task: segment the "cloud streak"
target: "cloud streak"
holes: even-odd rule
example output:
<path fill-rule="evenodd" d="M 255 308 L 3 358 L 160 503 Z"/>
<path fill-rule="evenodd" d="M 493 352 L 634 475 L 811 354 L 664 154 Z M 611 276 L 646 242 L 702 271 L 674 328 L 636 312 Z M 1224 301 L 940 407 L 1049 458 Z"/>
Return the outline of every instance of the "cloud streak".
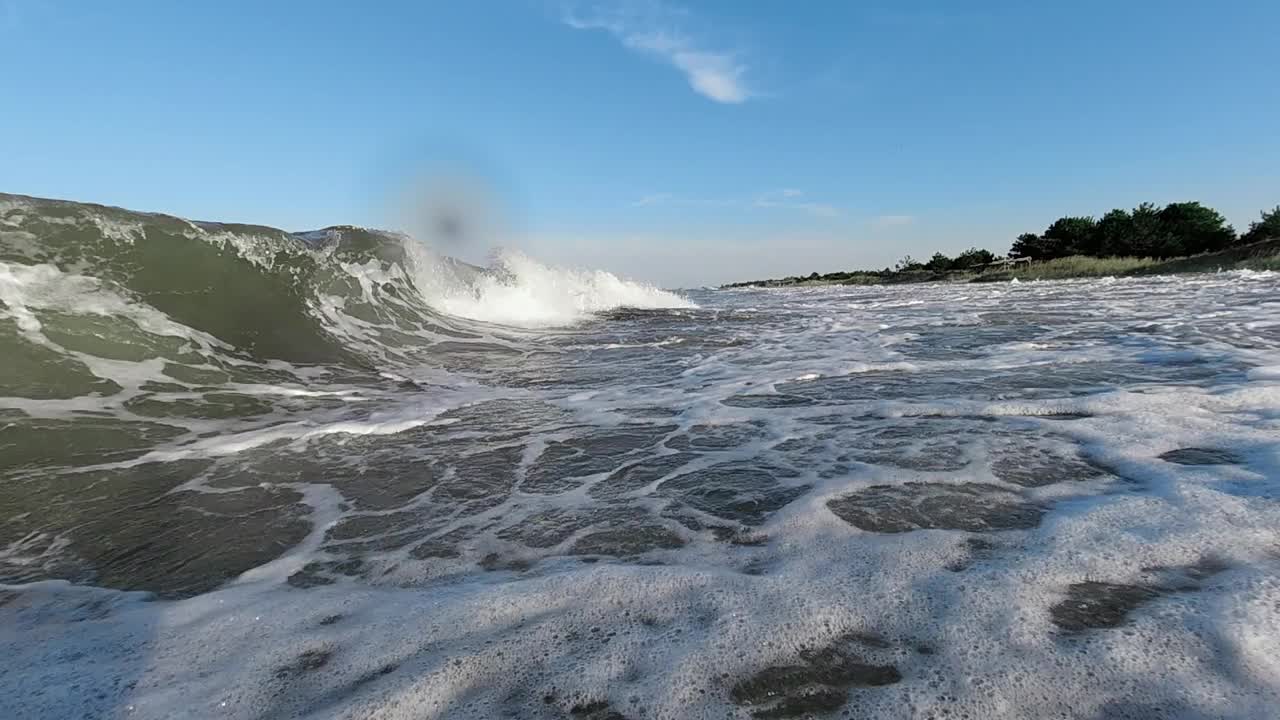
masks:
<path fill-rule="evenodd" d="M 910 215 L 882 215 L 875 218 L 872 222 L 874 227 L 883 229 L 886 228 L 901 227 L 911 225 L 915 223 L 915 217 Z"/>
<path fill-rule="evenodd" d="M 789 188 L 760 195 L 754 201 L 754 206 L 761 208 L 777 208 L 803 211 L 815 216 L 830 218 L 839 216 L 842 212 L 837 208 L 828 204 L 804 200 L 804 191 Z"/>
<path fill-rule="evenodd" d="M 727 104 L 741 103 L 753 96 L 744 79 L 747 69 L 736 53 L 706 49 L 677 27 L 677 17 L 687 15 L 687 12 L 670 10 L 657 5 L 650 6 L 648 13 L 640 13 L 638 8 L 622 4 L 593 6 L 583 13 L 577 13 L 566 7 L 560 18 L 564 24 L 576 30 L 598 30 L 607 32 L 628 49 L 657 59 L 679 70 L 695 92 L 715 102 Z"/>
<path fill-rule="evenodd" d="M 644 196 L 629 204 L 633 207 L 647 207 L 665 205 L 750 209 L 785 210 L 800 211 L 817 217 L 832 218 L 842 216 L 843 212 L 833 205 L 804 199 L 806 194 L 801 190 L 789 188 L 761 193 L 750 199 L 717 199 L 686 197 L 664 192 Z"/>
<path fill-rule="evenodd" d="M 632 207 L 643 207 L 667 203 L 675 199 L 673 195 L 669 193 L 655 193 L 638 199 L 631 203 Z"/>

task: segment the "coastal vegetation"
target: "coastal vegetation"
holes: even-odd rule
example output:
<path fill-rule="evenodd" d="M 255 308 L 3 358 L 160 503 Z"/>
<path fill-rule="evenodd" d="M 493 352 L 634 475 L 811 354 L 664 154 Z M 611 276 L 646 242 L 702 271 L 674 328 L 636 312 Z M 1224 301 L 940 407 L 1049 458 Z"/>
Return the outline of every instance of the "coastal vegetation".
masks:
<path fill-rule="evenodd" d="M 1197 272 L 1234 269 L 1280 270 L 1280 206 L 1262 212 L 1244 233 L 1238 234 L 1219 212 L 1198 202 L 1179 202 L 1159 207 L 1146 202 L 1131 210 L 1115 209 L 1096 219 L 1091 216 L 1062 217 L 1052 222 L 1042 233 L 1022 233 L 1014 241 L 1007 255 L 999 256 L 987 249 L 971 248 L 952 258 L 939 252 L 922 262 L 908 255 L 884 270 L 857 270 L 734 283 L 724 287 L 815 285 L 865 285 L 939 281 L 981 282 L 1017 279 L 1055 279 Z"/>

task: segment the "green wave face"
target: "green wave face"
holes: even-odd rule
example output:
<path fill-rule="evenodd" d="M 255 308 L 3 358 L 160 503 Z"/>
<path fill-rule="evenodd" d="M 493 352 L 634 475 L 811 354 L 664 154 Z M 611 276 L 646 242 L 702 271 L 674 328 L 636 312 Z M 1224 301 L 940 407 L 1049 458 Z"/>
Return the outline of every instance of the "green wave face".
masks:
<path fill-rule="evenodd" d="M 0 320 L 0 352 L 18 359 L 0 374 L 0 391 L 31 397 L 78 394 L 98 385 L 76 359 L 58 350 L 132 362 L 159 358 L 197 366 L 198 343 L 180 334 L 158 332 L 139 316 L 157 315 L 207 338 L 218 353 L 250 360 L 367 366 L 387 357 L 399 358 L 442 334 L 457 335 L 422 300 L 406 271 L 404 237 L 348 227 L 297 235 L 262 226 L 204 223 L 93 205 L 0 194 L 0 258 L 10 290 L 0 298 L 7 316 Z M 43 294 L 43 302 L 23 301 L 22 293 Z M 23 316 L 27 325 L 40 329 L 23 331 Z"/>
<path fill-rule="evenodd" d="M 689 307 L 683 298 L 602 272 L 556 269 L 515 253 L 485 271 L 433 253 L 403 235 L 344 226 L 297 234 L 262 226 L 208 223 L 86 204 L 0 194 L 0 584 L 55 578 L 121 589 L 144 589 L 175 598 L 211 590 L 294 549 L 311 554 L 348 511 L 421 505 L 431 516 L 412 520 L 411 533 L 445 532 L 441 526 L 504 503 L 515 468 L 525 461 L 519 441 L 532 429 L 568 417 L 537 397 L 599 387 L 618 370 L 614 353 L 581 353 L 578 343 L 604 328 L 619 328 L 601 347 L 644 348 L 669 336 L 651 324 L 685 319 L 635 308 Z M 663 360 L 660 368 L 632 367 L 631 381 L 656 383 L 679 367 Z M 289 582 L 318 583 L 331 575 L 318 559 Z M 624 433 L 606 455 L 631 452 L 632 435 Z M 414 501 L 438 482 L 440 495 L 429 502 Z M 453 553 L 450 540 L 422 551 Z M 336 542 L 354 526 L 335 527 Z"/>
<path fill-rule="evenodd" d="M 261 226 L 202 223 L 87 204 L 0 195 L 0 506 L 5 508 L 0 526 L 0 582 L 53 576 L 110 584 L 115 550 L 100 538 L 132 536 L 141 544 L 158 527 L 189 522 L 192 510 L 173 506 L 168 493 L 207 469 L 209 462 L 179 459 L 211 443 L 282 429 L 277 445 L 306 433 L 311 427 L 367 416 L 367 407 L 398 396 L 402 372 L 419 378 L 448 363 L 448 346 L 477 336 L 429 307 L 414 282 L 415 263 L 403 236 L 348 227 L 298 234 Z M 68 537 L 85 566 L 49 566 Z M 227 572 L 233 575 L 262 560 L 257 555 Z M 149 529 L 137 519 L 145 516 L 157 523 Z M 80 536 L 72 528 L 97 528 Z"/>

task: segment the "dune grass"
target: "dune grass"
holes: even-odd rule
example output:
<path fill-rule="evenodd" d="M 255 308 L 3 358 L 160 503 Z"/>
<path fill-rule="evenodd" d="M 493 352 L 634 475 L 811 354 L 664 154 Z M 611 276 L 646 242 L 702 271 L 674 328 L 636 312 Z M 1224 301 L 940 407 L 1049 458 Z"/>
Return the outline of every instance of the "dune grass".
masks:
<path fill-rule="evenodd" d="M 1269 240 L 1228 249 L 1220 252 L 1167 260 L 1132 274 L 1165 274 L 1195 272 L 1213 272 L 1221 270 L 1249 269 L 1254 270 L 1280 270 L 1280 238 L 1274 238 Z"/>
<path fill-rule="evenodd" d="M 1016 279 L 1020 280 L 1081 278 L 1117 276 L 1133 274 L 1161 263 L 1155 258 L 1070 256 L 1031 264 L 1015 269 L 991 271 L 982 273 L 974 281 L 996 281 Z"/>
<path fill-rule="evenodd" d="M 1280 271 L 1280 237 L 1234 247 L 1222 251 L 1178 258 L 1164 259 L 1133 257 L 1104 257 L 1074 256 L 1033 263 L 1013 269 L 968 270 L 941 272 L 922 270 L 894 271 L 854 271 L 735 284 L 730 286 L 784 287 L 789 286 L 872 285 L 929 282 L 997 282 L 1017 279 L 1021 281 L 1195 273 L 1243 269 Z"/>
<path fill-rule="evenodd" d="M 1151 275 L 1206 272 L 1241 269 L 1262 270 L 1280 270 L 1280 238 L 1232 248 L 1218 252 L 1162 260 L 1153 258 L 1072 256 L 1032 264 L 1012 270 L 987 271 L 972 280 L 977 282 L 1006 281 L 1016 278 L 1022 280 Z"/>

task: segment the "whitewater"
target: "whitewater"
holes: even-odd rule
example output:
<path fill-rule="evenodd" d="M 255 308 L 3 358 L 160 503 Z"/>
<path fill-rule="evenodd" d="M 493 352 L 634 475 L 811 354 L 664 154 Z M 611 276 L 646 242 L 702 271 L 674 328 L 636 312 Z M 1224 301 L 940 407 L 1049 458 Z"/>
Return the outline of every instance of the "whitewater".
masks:
<path fill-rule="evenodd" d="M 438 255 L 406 236 L 346 226 L 296 234 L 259 226 L 199 222 L 83 204 L 0 194 L 0 718 L 518 718 L 594 720 L 669 718 L 1274 718 L 1280 703 L 1280 275 L 1262 271 L 1055 282 L 667 291 L 599 271 L 558 268 L 512 251 L 481 268 Z"/>

